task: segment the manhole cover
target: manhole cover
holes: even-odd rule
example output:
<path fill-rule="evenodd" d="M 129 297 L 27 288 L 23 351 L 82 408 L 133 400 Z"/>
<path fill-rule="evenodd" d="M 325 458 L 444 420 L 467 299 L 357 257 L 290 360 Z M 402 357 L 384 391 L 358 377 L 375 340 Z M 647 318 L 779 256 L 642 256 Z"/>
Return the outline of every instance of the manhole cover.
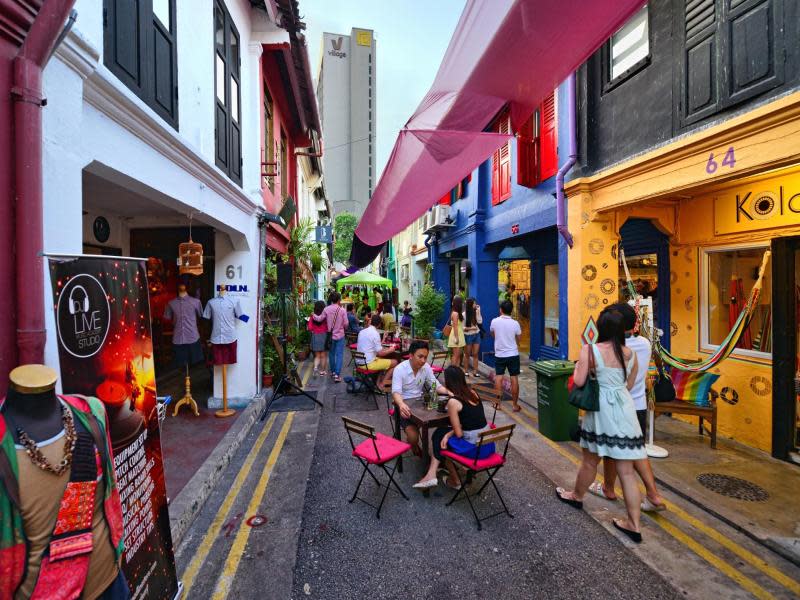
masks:
<path fill-rule="evenodd" d="M 769 497 L 768 491 L 753 483 L 743 479 L 731 476 L 713 473 L 702 473 L 696 477 L 700 484 L 712 491 L 725 496 L 741 500 L 755 502 L 765 502 Z"/>

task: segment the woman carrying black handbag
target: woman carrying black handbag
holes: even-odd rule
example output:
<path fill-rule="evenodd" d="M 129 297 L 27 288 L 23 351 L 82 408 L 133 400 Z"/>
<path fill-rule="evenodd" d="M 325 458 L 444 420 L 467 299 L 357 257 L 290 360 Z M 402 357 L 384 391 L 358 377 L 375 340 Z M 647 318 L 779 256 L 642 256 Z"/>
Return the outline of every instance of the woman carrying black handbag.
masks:
<path fill-rule="evenodd" d="M 601 457 L 614 458 L 622 485 L 627 513 L 627 519 L 614 519 L 613 523 L 615 527 L 636 543 L 641 543 L 640 522 L 641 499 L 633 464 L 635 460 L 646 458 L 643 435 L 636 414 L 633 399 L 629 391 L 635 383 L 637 370 L 637 361 L 635 353 L 625 346 L 625 324 L 623 316 L 618 310 L 604 309 L 597 320 L 599 336 L 597 344 L 584 346 L 575 369 L 574 382 L 576 386 L 583 387 L 589 379 L 590 352 L 594 360 L 596 376 L 599 387 L 599 410 L 585 413 L 579 434 L 583 457 L 576 479 L 574 491 L 568 491 L 560 487 L 556 489 L 557 498 L 575 508 L 581 509 L 583 498 L 595 478 L 598 465 Z"/>

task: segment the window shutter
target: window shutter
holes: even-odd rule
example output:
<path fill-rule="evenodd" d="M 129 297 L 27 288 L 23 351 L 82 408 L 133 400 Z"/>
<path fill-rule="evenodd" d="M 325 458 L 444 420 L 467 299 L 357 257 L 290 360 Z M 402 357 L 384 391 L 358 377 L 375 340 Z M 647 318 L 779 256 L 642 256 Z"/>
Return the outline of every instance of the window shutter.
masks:
<path fill-rule="evenodd" d="M 177 83 L 175 26 L 174 22 L 175 6 L 173 2 L 168 2 L 170 13 L 170 24 L 162 24 L 155 14 L 151 14 L 152 23 L 153 63 L 153 92 L 154 108 L 168 120 L 173 121 L 177 120 Z M 168 29 L 171 25 L 172 31 Z"/>
<path fill-rule="evenodd" d="M 500 201 L 499 164 L 499 157 L 500 151 L 498 150 L 492 154 L 492 205 L 496 204 Z"/>
<path fill-rule="evenodd" d="M 542 102 L 539 112 L 541 121 L 540 132 L 540 156 L 539 160 L 540 170 L 540 181 L 543 181 L 556 174 L 558 169 L 557 138 L 555 100 L 555 92 L 553 92 Z"/>
<path fill-rule="evenodd" d="M 697 120 L 719 110 L 719 87 L 717 79 L 717 55 L 719 51 L 718 18 L 716 7 L 716 0 L 701 0 L 698 2 L 686 3 L 684 13 L 684 30 L 685 36 L 683 82 L 685 115 L 688 122 Z"/>
<path fill-rule="evenodd" d="M 437 202 L 437 205 L 445 205 L 449 206 L 451 203 L 451 192 L 449 191 L 441 197 L 440 198 Z"/>
<path fill-rule="evenodd" d="M 521 128 L 517 137 L 517 168 L 518 172 L 517 179 L 518 184 L 529 187 L 535 187 L 538 173 L 537 169 L 534 138 L 535 134 L 534 129 L 534 119 L 537 115 L 534 113 L 524 124 Z"/>
<path fill-rule="evenodd" d="M 143 25 L 144 9 L 143 3 L 135 0 L 106 0 L 104 19 L 104 36 L 106 52 L 105 63 L 113 73 L 138 95 L 142 96 L 145 79 L 145 64 L 144 50 L 147 39 Z"/>

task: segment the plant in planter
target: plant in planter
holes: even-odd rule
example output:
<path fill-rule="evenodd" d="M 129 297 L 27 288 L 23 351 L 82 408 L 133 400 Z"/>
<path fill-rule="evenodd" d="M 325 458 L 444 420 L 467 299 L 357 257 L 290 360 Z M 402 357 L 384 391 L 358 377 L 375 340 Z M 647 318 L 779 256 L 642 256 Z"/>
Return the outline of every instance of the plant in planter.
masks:
<path fill-rule="evenodd" d="M 442 317 L 445 301 L 445 295 L 441 292 L 435 289 L 431 283 L 427 282 L 422 287 L 416 299 L 415 317 L 413 322 L 414 326 L 414 333 L 416 337 L 431 340 L 437 321 Z"/>
<path fill-rule="evenodd" d="M 278 353 L 273 346 L 271 338 L 265 341 L 262 353 L 262 384 L 264 387 L 268 387 L 272 386 L 276 372 L 281 370 L 282 366 L 280 365 Z"/>

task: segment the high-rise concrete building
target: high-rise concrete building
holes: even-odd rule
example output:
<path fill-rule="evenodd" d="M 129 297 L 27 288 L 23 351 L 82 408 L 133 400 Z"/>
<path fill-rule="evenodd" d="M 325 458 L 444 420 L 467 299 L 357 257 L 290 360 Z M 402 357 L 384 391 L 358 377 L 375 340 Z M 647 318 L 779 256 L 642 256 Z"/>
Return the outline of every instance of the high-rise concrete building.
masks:
<path fill-rule="evenodd" d="M 317 79 L 317 94 L 321 117 L 325 147 L 323 162 L 327 195 L 331 202 L 333 213 L 349 212 L 361 217 L 370 198 L 377 178 L 376 165 L 376 42 L 372 30 L 352 28 L 350 35 L 324 33 L 320 68 Z"/>

